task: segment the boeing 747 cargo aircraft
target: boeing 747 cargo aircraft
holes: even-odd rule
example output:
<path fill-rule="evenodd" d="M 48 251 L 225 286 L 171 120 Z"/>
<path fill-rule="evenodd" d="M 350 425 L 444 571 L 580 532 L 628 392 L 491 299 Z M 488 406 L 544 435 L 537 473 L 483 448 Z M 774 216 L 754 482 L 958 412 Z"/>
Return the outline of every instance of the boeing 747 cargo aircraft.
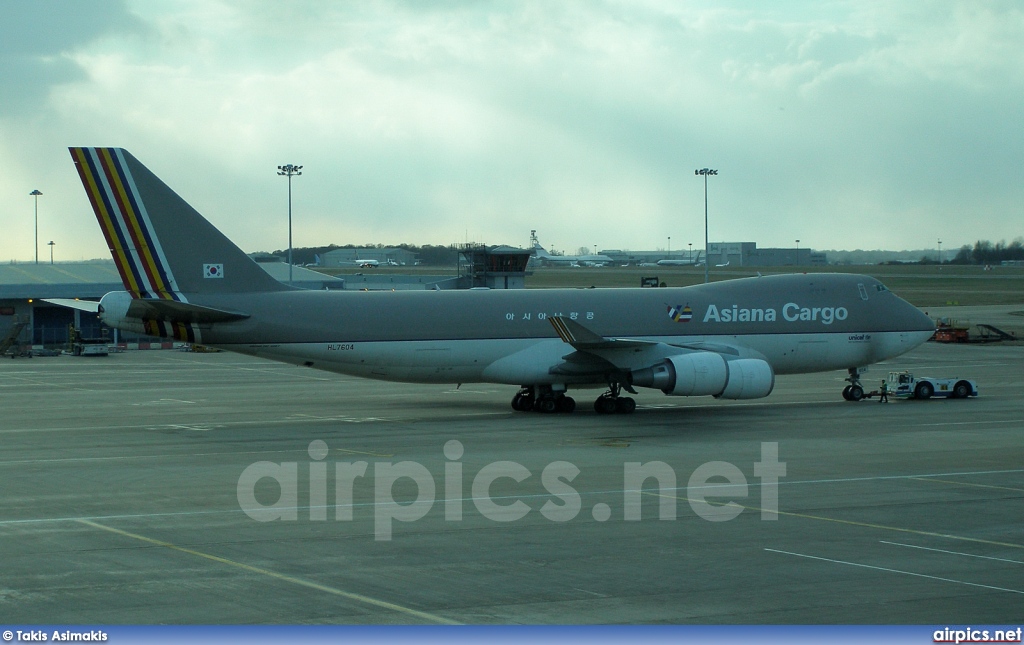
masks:
<path fill-rule="evenodd" d="M 668 395 L 748 399 L 769 396 L 777 375 L 848 369 L 844 398 L 862 399 L 860 367 L 902 354 L 926 341 L 934 331 L 933 321 L 869 276 L 837 274 L 802 274 L 740 279 L 681 288 L 410 291 L 382 292 L 302 290 L 276 281 L 128 152 L 122 149 L 77 147 L 69 149 L 125 287 L 92 304 L 105 323 L 123 330 L 207 345 L 302 366 L 385 381 L 450 384 L 484 382 L 520 386 L 511 404 L 517 411 L 569 412 L 576 408 L 569 389 L 603 388 L 593 407 L 601 414 L 633 412 L 635 388 L 654 388 Z"/>

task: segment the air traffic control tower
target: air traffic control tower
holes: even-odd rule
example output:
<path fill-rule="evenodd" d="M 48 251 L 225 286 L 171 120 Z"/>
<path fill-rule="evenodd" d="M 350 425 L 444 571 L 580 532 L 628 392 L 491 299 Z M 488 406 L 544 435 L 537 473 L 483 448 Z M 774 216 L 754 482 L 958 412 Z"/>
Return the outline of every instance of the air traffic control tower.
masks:
<path fill-rule="evenodd" d="M 483 245 L 467 244 L 459 247 L 459 288 L 481 288 L 504 289 L 524 288 L 527 264 L 532 254 L 530 250 L 506 246 L 496 246 L 488 247 Z"/>

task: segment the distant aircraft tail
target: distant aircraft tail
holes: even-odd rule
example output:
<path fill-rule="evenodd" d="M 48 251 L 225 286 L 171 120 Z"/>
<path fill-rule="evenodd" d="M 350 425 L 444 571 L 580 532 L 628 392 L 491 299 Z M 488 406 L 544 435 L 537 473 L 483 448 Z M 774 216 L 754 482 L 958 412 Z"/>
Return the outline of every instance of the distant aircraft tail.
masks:
<path fill-rule="evenodd" d="M 135 298 L 188 302 L 187 294 L 247 293 L 286 290 L 292 288 L 273 279 L 249 257 L 127 151 L 119 148 L 71 147 L 70 151 L 126 290 Z"/>
<path fill-rule="evenodd" d="M 548 259 L 553 257 L 534 237 L 532 241 L 533 243 L 532 248 L 533 252 L 533 256 L 538 259 Z"/>

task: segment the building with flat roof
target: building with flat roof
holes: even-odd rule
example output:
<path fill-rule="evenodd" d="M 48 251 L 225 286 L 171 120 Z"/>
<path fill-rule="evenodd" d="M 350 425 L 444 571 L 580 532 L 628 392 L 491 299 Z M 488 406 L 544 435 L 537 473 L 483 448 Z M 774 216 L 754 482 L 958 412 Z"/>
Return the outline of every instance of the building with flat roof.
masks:
<path fill-rule="evenodd" d="M 464 288 L 485 288 L 498 289 L 525 288 L 525 277 L 533 251 L 509 246 L 490 246 L 471 244 L 461 245 L 459 251 L 459 287 Z"/>
<path fill-rule="evenodd" d="M 713 265 L 721 265 L 755 267 L 808 266 L 822 266 L 827 265 L 826 253 L 816 252 L 809 248 L 757 248 L 756 242 L 713 242 L 708 244 L 708 262 Z"/>
<path fill-rule="evenodd" d="M 44 302 L 48 297 L 97 301 L 110 291 L 123 291 L 124 287 L 116 267 L 112 261 L 89 262 L 45 264 L 24 263 L 0 265 L 0 337 L 4 336 L 16 320 L 27 320 L 28 324 L 19 337 L 19 342 L 34 345 L 62 345 L 67 343 L 69 324 L 79 329 L 83 337 L 100 337 L 104 335 L 104 326 L 96 314 L 81 311 Z M 300 267 L 293 267 L 292 275 L 295 286 L 308 289 L 343 289 L 346 281 Z M 289 278 L 288 264 L 280 262 L 259 263 L 259 265 L 278 281 L 287 283 Z M 118 340 L 128 342 L 149 341 L 154 339 L 118 331 Z"/>

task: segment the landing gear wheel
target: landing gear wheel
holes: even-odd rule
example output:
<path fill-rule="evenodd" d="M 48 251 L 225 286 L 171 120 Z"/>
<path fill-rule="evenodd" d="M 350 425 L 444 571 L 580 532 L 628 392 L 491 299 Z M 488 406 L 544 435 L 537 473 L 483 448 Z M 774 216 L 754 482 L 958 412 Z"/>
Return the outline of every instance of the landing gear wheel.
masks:
<path fill-rule="evenodd" d="M 851 384 L 843 388 L 843 398 L 848 401 L 858 402 L 864 398 L 864 390 L 860 380 L 861 371 L 858 367 L 847 368 L 849 375 L 845 380 Z"/>
<path fill-rule="evenodd" d="M 599 414 L 611 414 L 616 412 L 618 406 L 615 397 L 604 395 L 596 399 L 594 405 L 595 411 Z"/>
<path fill-rule="evenodd" d="M 557 401 L 557 411 L 561 413 L 570 413 L 574 411 L 576 406 L 576 402 L 572 397 L 566 396 L 562 396 Z"/>
<path fill-rule="evenodd" d="M 534 403 L 532 395 L 528 393 L 521 392 L 514 396 L 510 406 L 516 411 L 523 412 L 532 410 L 534 406 Z"/>
<path fill-rule="evenodd" d="M 546 413 L 550 413 L 555 411 L 557 407 L 555 398 L 546 397 L 538 400 L 535 404 L 535 410 Z"/>
<path fill-rule="evenodd" d="M 630 397 L 619 397 L 616 402 L 616 412 L 623 414 L 629 414 L 633 413 L 636 407 L 636 404 L 634 399 Z"/>

